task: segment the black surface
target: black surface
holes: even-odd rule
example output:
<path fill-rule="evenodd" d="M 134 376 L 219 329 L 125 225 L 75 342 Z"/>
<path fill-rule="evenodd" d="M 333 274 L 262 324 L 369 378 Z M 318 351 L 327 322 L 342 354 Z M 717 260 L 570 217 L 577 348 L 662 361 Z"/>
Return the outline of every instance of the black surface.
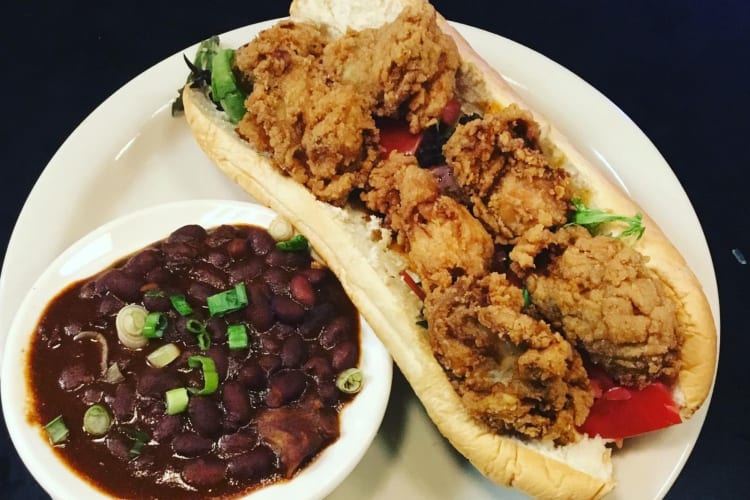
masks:
<path fill-rule="evenodd" d="M 487 2 L 446 1 L 434 2 L 445 17 L 503 35 L 536 50 L 572 70 L 610 98 L 651 138 L 673 169 L 688 194 L 705 230 L 717 273 L 721 303 L 722 345 L 718 380 L 706 423 L 691 458 L 668 496 L 672 498 L 738 498 L 750 491 L 747 465 L 750 454 L 748 360 L 750 345 L 743 306 L 748 307 L 750 266 L 739 264 L 730 251 L 737 247 L 750 257 L 750 225 L 747 218 L 747 142 L 750 89 L 750 4 L 744 0 L 580 1 Z M 4 249 L 25 199 L 49 159 L 75 127 L 103 100 L 142 71 L 171 54 L 212 34 L 285 14 L 286 2 L 34 2 L 5 4 L 2 37 L 2 166 L 0 236 Z M 3 498 L 42 498 L 46 497 L 17 458 L 4 425 L 0 425 L 0 484 Z"/>

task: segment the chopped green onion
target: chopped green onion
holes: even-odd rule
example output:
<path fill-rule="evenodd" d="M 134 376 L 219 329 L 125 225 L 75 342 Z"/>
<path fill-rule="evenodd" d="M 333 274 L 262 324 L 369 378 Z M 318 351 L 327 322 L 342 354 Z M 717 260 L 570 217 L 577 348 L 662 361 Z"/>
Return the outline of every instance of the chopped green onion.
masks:
<path fill-rule="evenodd" d="M 227 330 L 229 348 L 233 350 L 238 349 L 246 348 L 248 345 L 248 337 L 246 329 L 244 325 L 238 324 L 236 325 L 230 325 Z"/>
<path fill-rule="evenodd" d="M 161 290 L 157 289 L 153 289 L 149 290 L 144 293 L 144 297 L 153 298 L 157 298 L 164 297 L 165 293 Z"/>
<path fill-rule="evenodd" d="M 212 295 L 207 298 L 208 309 L 211 316 L 221 315 L 236 311 L 248 305 L 248 300 L 246 290 L 244 283 L 238 283 L 234 288 L 217 294 Z"/>
<path fill-rule="evenodd" d="M 200 350 L 207 350 L 210 346 L 211 341 L 210 336 L 207 331 L 205 323 L 200 321 L 192 318 L 186 321 L 186 327 L 188 331 L 192 333 L 196 336 Z"/>
<path fill-rule="evenodd" d="M 148 312 L 144 307 L 136 304 L 129 304 L 120 309 L 116 317 L 116 328 L 119 339 L 123 345 L 130 349 L 136 349 L 146 346 L 149 339 L 143 336 L 143 330 Z"/>
<path fill-rule="evenodd" d="M 592 234 L 596 234 L 600 226 L 603 224 L 614 222 L 623 222 L 627 224 L 626 228 L 617 236 L 621 238 L 634 237 L 636 241 L 641 238 L 645 231 L 645 227 L 642 221 L 642 214 L 639 213 L 632 217 L 623 216 L 609 213 L 603 210 L 587 208 L 580 199 L 572 199 L 575 211 L 568 225 L 576 224 L 586 227 Z"/>
<path fill-rule="evenodd" d="M 192 307 L 188 303 L 183 295 L 171 295 L 170 300 L 173 306 L 178 313 L 182 316 L 186 316 L 192 313 L 193 311 Z"/>
<path fill-rule="evenodd" d="M 65 441 L 69 434 L 69 430 L 62 419 L 62 415 L 59 415 L 44 426 L 44 428 L 48 435 L 51 444 L 56 445 Z"/>
<path fill-rule="evenodd" d="M 134 458 L 140 455 L 142 449 L 145 445 L 150 439 L 149 435 L 145 432 L 137 429 L 126 429 L 125 432 L 127 436 L 131 439 L 132 443 L 131 447 L 129 451 L 129 458 Z"/>
<path fill-rule="evenodd" d="M 83 429 L 89 434 L 96 437 L 101 437 L 107 433 L 112 423 L 112 418 L 108 410 L 101 404 L 94 404 L 87 409 L 83 417 Z"/>
<path fill-rule="evenodd" d="M 191 388 L 187 389 L 192 393 L 198 395 L 206 395 L 211 394 L 217 390 L 218 386 L 218 376 L 214 361 L 209 357 L 196 355 L 188 357 L 188 365 L 192 368 L 196 368 L 201 367 L 203 375 L 204 385 L 203 389 Z"/>
<path fill-rule="evenodd" d="M 167 326 L 167 319 L 166 315 L 160 312 L 152 312 L 147 315 L 143 330 L 143 336 L 150 339 L 153 338 L 160 338 L 162 337 Z"/>
<path fill-rule="evenodd" d="M 336 381 L 336 385 L 338 389 L 347 394 L 353 394 L 357 393 L 361 390 L 363 383 L 363 375 L 361 370 L 357 368 L 352 368 L 345 370 L 338 375 Z"/>
<path fill-rule="evenodd" d="M 168 343 L 158 348 L 148 355 L 147 359 L 150 364 L 158 368 L 163 368 L 179 357 L 180 353 L 180 349 L 173 343 Z"/>
<path fill-rule="evenodd" d="M 302 251 L 307 249 L 309 245 L 307 238 L 303 234 L 298 234 L 288 240 L 276 242 L 276 247 L 283 251 Z"/>
<path fill-rule="evenodd" d="M 189 398 L 187 389 L 183 387 L 169 390 L 165 393 L 166 405 L 166 413 L 169 415 L 175 415 L 184 412 L 188 406 Z"/>
<path fill-rule="evenodd" d="M 122 382 L 125 378 L 119 368 L 119 366 L 116 362 L 112 362 L 109 366 L 106 371 L 104 377 L 104 381 L 111 384 Z"/>

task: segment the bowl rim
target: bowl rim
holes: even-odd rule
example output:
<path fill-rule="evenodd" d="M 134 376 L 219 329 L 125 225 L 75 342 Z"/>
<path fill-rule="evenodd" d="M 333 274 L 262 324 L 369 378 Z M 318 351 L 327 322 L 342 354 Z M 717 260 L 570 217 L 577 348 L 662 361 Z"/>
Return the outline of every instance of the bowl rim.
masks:
<path fill-rule="evenodd" d="M 266 207 L 252 202 L 212 199 L 200 199 L 165 203 L 137 210 L 118 217 L 94 229 L 73 243 L 49 264 L 26 293 L 14 317 L 6 339 L 0 383 L 2 409 L 11 440 L 22 461 L 39 484 L 54 498 L 110 498 L 107 494 L 68 466 L 49 444 L 41 429 L 27 418 L 34 400 L 26 377 L 31 336 L 46 305 L 67 285 L 104 269 L 119 259 L 167 236 L 182 225 L 196 223 L 210 228 L 224 223 L 248 223 L 266 227 L 278 215 Z M 371 444 L 381 424 L 389 399 L 392 380 L 392 359 L 365 319 L 360 313 L 361 368 L 366 382 L 361 392 L 342 410 L 340 420 L 341 436 L 291 480 L 279 482 L 253 491 L 240 497 L 249 500 L 268 500 L 284 498 L 315 499 L 325 497 L 339 485 L 357 465 Z"/>

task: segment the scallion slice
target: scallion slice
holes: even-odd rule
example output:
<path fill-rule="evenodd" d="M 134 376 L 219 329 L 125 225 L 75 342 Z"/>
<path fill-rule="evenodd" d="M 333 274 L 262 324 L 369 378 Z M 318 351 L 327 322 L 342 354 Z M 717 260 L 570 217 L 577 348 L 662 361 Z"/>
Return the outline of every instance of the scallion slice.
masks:
<path fill-rule="evenodd" d="M 208 309 L 211 316 L 221 315 L 236 311 L 248 305 L 248 300 L 246 290 L 244 283 L 238 283 L 235 287 L 229 290 L 212 295 L 207 298 Z"/>
<path fill-rule="evenodd" d="M 276 243 L 276 247 L 281 250 L 289 252 L 296 251 L 302 251 L 307 249 L 309 245 L 307 238 L 303 234 L 298 234 L 285 241 L 280 241 Z"/>
<path fill-rule="evenodd" d="M 119 310 L 115 322 L 119 340 L 130 349 L 136 349 L 146 346 L 149 339 L 143 336 L 143 330 L 148 312 L 144 307 L 137 304 L 129 304 Z"/>
<path fill-rule="evenodd" d="M 66 440 L 69 434 L 69 430 L 62 419 L 62 415 L 59 415 L 44 426 L 44 428 L 48 435 L 51 444 L 55 445 L 60 444 Z"/>
<path fill-rule="evenodd" d="M 228 326 L 227 332 L 228 340 L 228 345 L 231 350 L 246 348 L 248 345 L 248 337 L 245 325 L 240 324 L 236 324 Z"/>
<path fill-rule="evenodd" d="M 144 294 L 144 297 L 153 298 L 157 298 L 164 297 L 164 291 L 163 291 L 159 289 L 149 289 L 151 290 L 147 290 Z"/>
<path fill-rule="evenodd" d="M 173 343 L 168 343 L 156 349 L 147 356 L 147 359 L 150 364 L 157 368 L 163 368 L 179 357 L 180 353 L 180 349 Z"/>
<path fill-rule="evenodd" d="M 167 319 L 166 315 L 160 312 L 151 312 L 146 317 L 143 329 L 143 336 L 150 339 L 153 338 L 160 338 L 162 337 L 167 326 Z"/>
<path fill-rule="evenodd" d="M 83 429 L 89 434 L 96 437 L 100 437 L 106 434 L 111 426 L 112 418 L 108 410 L 102 404 L 94 404 L 88 408 L 83 417 Z"/>
<path fill-rule="evenodd" d="M 182 316 L 186 316 L 192 313 L 193 311 L 192 307 L 188 303 L 183 295 L 178 295 L 176 294 L 169 297 L 172 304 L 176 311 Z"/>
<path fill-rule="evenodd" d="M 198 395 L 209 395 L 216 391 L 218 387 L 218 373 L 217 373 L 214 361 L 210 357 L 197 355 L 188 357 L 188 365 L 192 368 L 196 368 L 201 367 L 203 375 L 204 385 L 203 389 L 191 388 L 187 389 L 192 393 Z"/>
<path fill-rule="evenodd" d="M 357 393 L 361 390 L 363 383 L 363 375 L 361 370 L 357 368 L 351 368 L 341 372 L 337 377 L 336 381 L 336 385 L 338 389 L 347 394 L 353 394 Z"/>
<path fill-rule="evenodd" d="M 175 415 L 184 412 L 188 406 L 189 398 L 187 388 L 181 387 L 169 390 L 165 393 L 166 405 L 166 413 L 169 415 Z"/>
<path fill-rule="evenodd" d="M 199 346 L 200 350 L 207 350 L 210 346 L 210 337 L 206 329 L 206 324 L 196 319 L 190 318 L 192 319 L 187 320 L 186 327 L 188 331 L 192 333 L 196 336 Z"/>

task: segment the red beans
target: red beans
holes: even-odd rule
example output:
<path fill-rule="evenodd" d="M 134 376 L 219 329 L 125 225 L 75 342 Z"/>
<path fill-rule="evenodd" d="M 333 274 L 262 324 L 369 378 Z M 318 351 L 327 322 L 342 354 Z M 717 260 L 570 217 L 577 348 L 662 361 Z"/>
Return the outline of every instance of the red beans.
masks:
<path fill-rule="evenodd" d="M 176 482 L 166 486 L 153 483 L 167 471 L 177 472 L 195 495 L 233 497 L 295 471 L 338 435 L 338 411 L 350 397 L 340 393 L 334 383 L 338 371 L 356 364 L 359 358 L 357 313 L 328 269 L 310 268 L 310 252 L 281 252 L 267 233 L 259 228 L 223 226 L 207 232 L 198 226 L 186 226 L 175 231 L 169 238 L 139 252 L 69 291 L 72 297 L 52 308 L 40 335 L 42 349 L 57 350 L 42 360 L 59 377 L 55 385 L 57 408 L 76 398 L 75 405 L 105 403 L 115 418 L 102 446 L 100 440 L 80 448 L 95 461 L 103 449 L 105 468 L 124 472 L 134 484 L 149 477 L 148 486 L 140 486 L 134 496 L 181 497 L 174 489 Z M 163 337 L 136 351 L 123 348 L 110 332 L 114 332 L 114 316 L 121 307 L 132 302 L 162 313 L 168 322 Z M 117 362 L 125 379 L 117 384 L 100 383 L 98 349 L 91 349 L 92 357 L 80 347 L 61 362 L 59 352 L 75 343 L 70 339 L 83 328 L 103 332 L 108 341 L 110 362 Z M 189 391 L 187 408 L 182 413 L 167 416 L 165 393 L 174 388 L 203 388 L 203 369 L 189 366 L 188 358 L 198 355 L 212 358 L 220 381 L 214 393 L 199 395 Z M 231 289 L 241 282 L 245 287 L 248 303 L 238 311 L 209 315 L 207 297 Z M 166 343 L 173 343 L 180 351 L 178 358 L 158 370 L 144 357 Z M 248 347 L 228 348 L 228 326 L 244 325 L 248 336 Z M 170 300 L 170 295 L 184 295 L 193 312 L 179 313 Z M 204 327 L 211 345 L 200 345 L 194 329 Z"/>
<path fill-rule="evenodd" d="M 306 388 L 306 378 L 303 372 L 296 370 L 282 370 L 271 376 L 269 382 L 269 390 L 264 401 L 268 407 L 275 408 L 282 407 L 300 397 Z"/>

